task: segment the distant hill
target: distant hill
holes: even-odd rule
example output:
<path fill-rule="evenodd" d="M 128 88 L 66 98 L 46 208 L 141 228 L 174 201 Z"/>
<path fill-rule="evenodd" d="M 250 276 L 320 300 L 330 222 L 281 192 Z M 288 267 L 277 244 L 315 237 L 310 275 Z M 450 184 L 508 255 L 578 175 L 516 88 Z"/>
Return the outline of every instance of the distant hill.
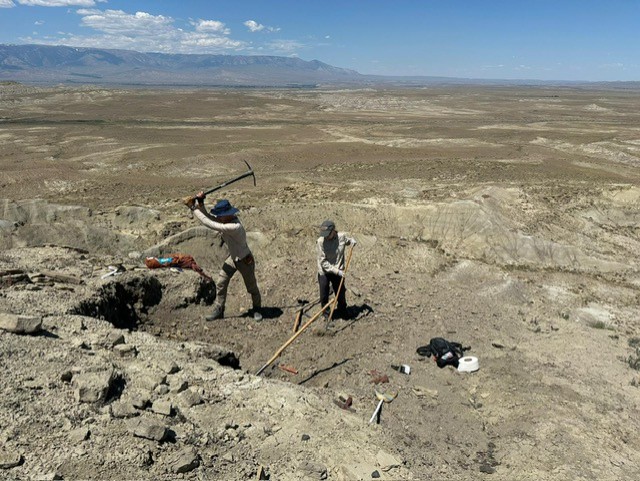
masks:
<path fill-rule="evenodd" d="M 62 83 L 156 86 L 292 87 L 344 86 L 349 87 L 376 86 L 394 86 L 413 87 L 443 85 L 550 86 L 560 86 L 627 89 L 635 90 L 640 89 L 640 82 L 602 82 L 596 83 L 564 81 L 477 79 L 427 76 L 410 77 L 363 75 L 353 70 L 335 67 L 317 60 L 305 61 L 294 57 L 226 55 L 141 53 L 137 51 L 42 45 L 0 45 L 0 82 L 12 81 L 35 84 L 51 84 Z"/>
<path fill-rule="evenodd" d="M 36 45 L 0 45 L 0 81 L 14 81 L 34 83 L 85 83 L 135 85 L 196 85 L 219 86 L 303 86 L 322 84 L 350 84 L 362 82 L 363 76 L 353 70 L 334 67 L 316 60 L 306 61 L 292 57 L 224 55 L 141 53 L 135 51 Z"/>

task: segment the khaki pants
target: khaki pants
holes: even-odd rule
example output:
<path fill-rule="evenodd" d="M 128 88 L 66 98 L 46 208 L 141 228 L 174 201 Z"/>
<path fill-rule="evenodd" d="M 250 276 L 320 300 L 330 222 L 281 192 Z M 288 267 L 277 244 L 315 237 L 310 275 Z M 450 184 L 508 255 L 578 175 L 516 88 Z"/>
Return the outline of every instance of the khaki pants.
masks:
<path fill-rule="evenodd" d="M 225 308 L 228 286 L 231 279 L 238 270 L 244 281 L 247 292 L 251 295 L 254 310 L 261 308 L 261 296 L 255 276 L 255 264 L 252 254 L 243 259 L 235 261 L 229 256 L 225 261 L 219 273 L 216 283 L 216 287 L 217 291 L 215 304 L 223 308 Z"/>

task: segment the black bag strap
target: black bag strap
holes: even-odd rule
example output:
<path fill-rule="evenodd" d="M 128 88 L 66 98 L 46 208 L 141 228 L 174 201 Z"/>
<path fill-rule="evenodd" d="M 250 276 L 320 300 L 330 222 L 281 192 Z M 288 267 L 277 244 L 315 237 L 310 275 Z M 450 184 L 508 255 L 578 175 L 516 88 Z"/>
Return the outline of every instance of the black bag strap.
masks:
<path fill-rule="evenodd" d="M 431 338 L 429 345 L 421 346 L 416 349 L 417 354 L 427 357 L 435 356 L 437 357 L 443 355 L 449 351 L 460 358 L 464 356 L 464 351 L 469 350 L 471 347 L 464 347 L 461 343 L 453 341 L 449 341 L 443 338 Z M 443 349 L 447 352 L 437 352 Z"/>

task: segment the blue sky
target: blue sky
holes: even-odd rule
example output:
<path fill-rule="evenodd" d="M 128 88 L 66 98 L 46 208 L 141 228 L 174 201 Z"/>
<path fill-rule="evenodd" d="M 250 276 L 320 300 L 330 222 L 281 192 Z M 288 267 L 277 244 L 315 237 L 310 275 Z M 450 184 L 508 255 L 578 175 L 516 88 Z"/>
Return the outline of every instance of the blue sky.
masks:
<path fill-rule="evenodd" d="M 296 56 L 305 60 L 319 60 L 338 67 L 350 68 L 364 74 L 449 76 L 453 77 L 556 80 L 640 80 L 640 0 L 495 0 L 218 0 L 0 0 L 0 43 L 21 44 L 29 43 L 127 49 L 149 52 Z"/>

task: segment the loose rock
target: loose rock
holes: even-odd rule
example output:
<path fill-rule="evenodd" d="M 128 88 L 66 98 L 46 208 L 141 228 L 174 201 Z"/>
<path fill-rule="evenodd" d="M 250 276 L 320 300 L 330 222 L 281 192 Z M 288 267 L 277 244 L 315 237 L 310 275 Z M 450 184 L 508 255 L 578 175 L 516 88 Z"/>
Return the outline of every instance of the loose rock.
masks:
<path fill-rule="evenodd" d="M 14 467 L 18 466 L 22 464 L 24 460 L 22 455 L 18 453 L 12 452 L 0 451 L 0 469 L 10 469 Z"/>
<path fill-rule="evenodd" d="M 42 328 L 42 318 L 37 316 L 31 316 L 19 315 L 8 313 L 0 313 L 0 329 L 2 329 L 15 334 L 34 334 L 40 332 Z"/>
<path fill-rule="evenodd" d="M 141 419 L 130 422 L 129 427 L 134 436 L 154 440 L 160 442 L 166 437 L 167 429 L 164 425 L 152 420 L 144 418 L 146 419 Z"/>

